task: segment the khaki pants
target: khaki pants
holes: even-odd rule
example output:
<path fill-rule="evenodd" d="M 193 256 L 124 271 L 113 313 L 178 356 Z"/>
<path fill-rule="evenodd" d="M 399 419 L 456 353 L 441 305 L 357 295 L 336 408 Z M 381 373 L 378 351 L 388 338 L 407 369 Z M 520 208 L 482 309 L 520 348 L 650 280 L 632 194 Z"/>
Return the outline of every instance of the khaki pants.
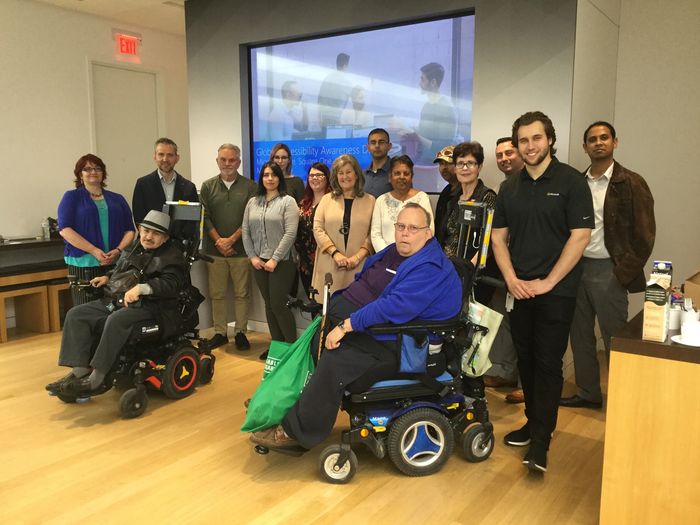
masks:
<path fill-rule="evenodd" d="M 213 257 L 214 262 L 208 265 L 208 277 L 209 295 L 211 299 L 214 329 L 217 334 L 227 335 L 227 322 L 228 314 L 226 300 L 229 277 L 234 287 L 234 309 L 236 328 L 236 332 L 247 333 L 248 314 L 251 291 L 251 283 L 250 279 L 251 271 L 251 265 L 247 257 Z"/>

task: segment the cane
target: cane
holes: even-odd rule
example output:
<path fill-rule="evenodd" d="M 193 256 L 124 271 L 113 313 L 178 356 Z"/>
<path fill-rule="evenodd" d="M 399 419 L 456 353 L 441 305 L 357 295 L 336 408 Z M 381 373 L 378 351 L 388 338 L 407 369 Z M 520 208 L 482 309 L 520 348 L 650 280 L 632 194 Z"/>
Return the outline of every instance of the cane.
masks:
<path fill-rule="evenodd" d="M 323 302 L 322 312 L 321 329 L 319 340 L 319 345 L 317 353 L 317 363 L 320 358 L 324 342 L 326 327 L 327 312 L 330 295 L 330 288 L 333 283 L 332 273 L 326 273 L 324 277 Z"/>

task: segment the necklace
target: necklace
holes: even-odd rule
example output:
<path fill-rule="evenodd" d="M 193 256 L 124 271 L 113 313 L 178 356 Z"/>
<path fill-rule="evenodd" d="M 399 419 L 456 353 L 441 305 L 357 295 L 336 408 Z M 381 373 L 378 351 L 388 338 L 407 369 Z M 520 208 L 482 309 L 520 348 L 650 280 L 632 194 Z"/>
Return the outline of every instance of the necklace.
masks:
<path fill-rule="evenodd" d="M 89 191 L 90 194 L 92 198 L 97 199 L 103 196 L 104 195 L 100 192 L 101 193 L 93 193 Z"/>

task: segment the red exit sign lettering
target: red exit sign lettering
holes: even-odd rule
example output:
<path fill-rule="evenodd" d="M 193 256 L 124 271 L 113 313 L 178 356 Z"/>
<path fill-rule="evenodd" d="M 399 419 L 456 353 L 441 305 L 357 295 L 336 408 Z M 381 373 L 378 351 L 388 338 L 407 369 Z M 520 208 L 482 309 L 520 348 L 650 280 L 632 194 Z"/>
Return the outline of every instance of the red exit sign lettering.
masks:
<path fill-rule="evenodd" d="M 137 56 L 138 52 L 137 47 L 138 39 L 134 37 L 120 34 L 118 37 L 118 48 L 120 53 L 126 55 Z"/>

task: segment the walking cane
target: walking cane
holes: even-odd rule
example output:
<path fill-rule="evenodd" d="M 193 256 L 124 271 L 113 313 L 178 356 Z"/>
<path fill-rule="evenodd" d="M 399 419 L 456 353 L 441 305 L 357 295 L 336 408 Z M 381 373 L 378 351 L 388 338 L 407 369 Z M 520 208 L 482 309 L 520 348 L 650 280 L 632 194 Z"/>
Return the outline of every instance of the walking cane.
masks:
<path fill-rule="evenodd" d="M 319 345 L 317 353 L 317 364 L 320 357 L 324 343 L 326 327 L 327 311 L 330 293 L 330 288 L 333 283 L 332 273 L 326 273 L 324 277 L 323 302 L 322 312 L 321 329 L 319 340 Z"/>

